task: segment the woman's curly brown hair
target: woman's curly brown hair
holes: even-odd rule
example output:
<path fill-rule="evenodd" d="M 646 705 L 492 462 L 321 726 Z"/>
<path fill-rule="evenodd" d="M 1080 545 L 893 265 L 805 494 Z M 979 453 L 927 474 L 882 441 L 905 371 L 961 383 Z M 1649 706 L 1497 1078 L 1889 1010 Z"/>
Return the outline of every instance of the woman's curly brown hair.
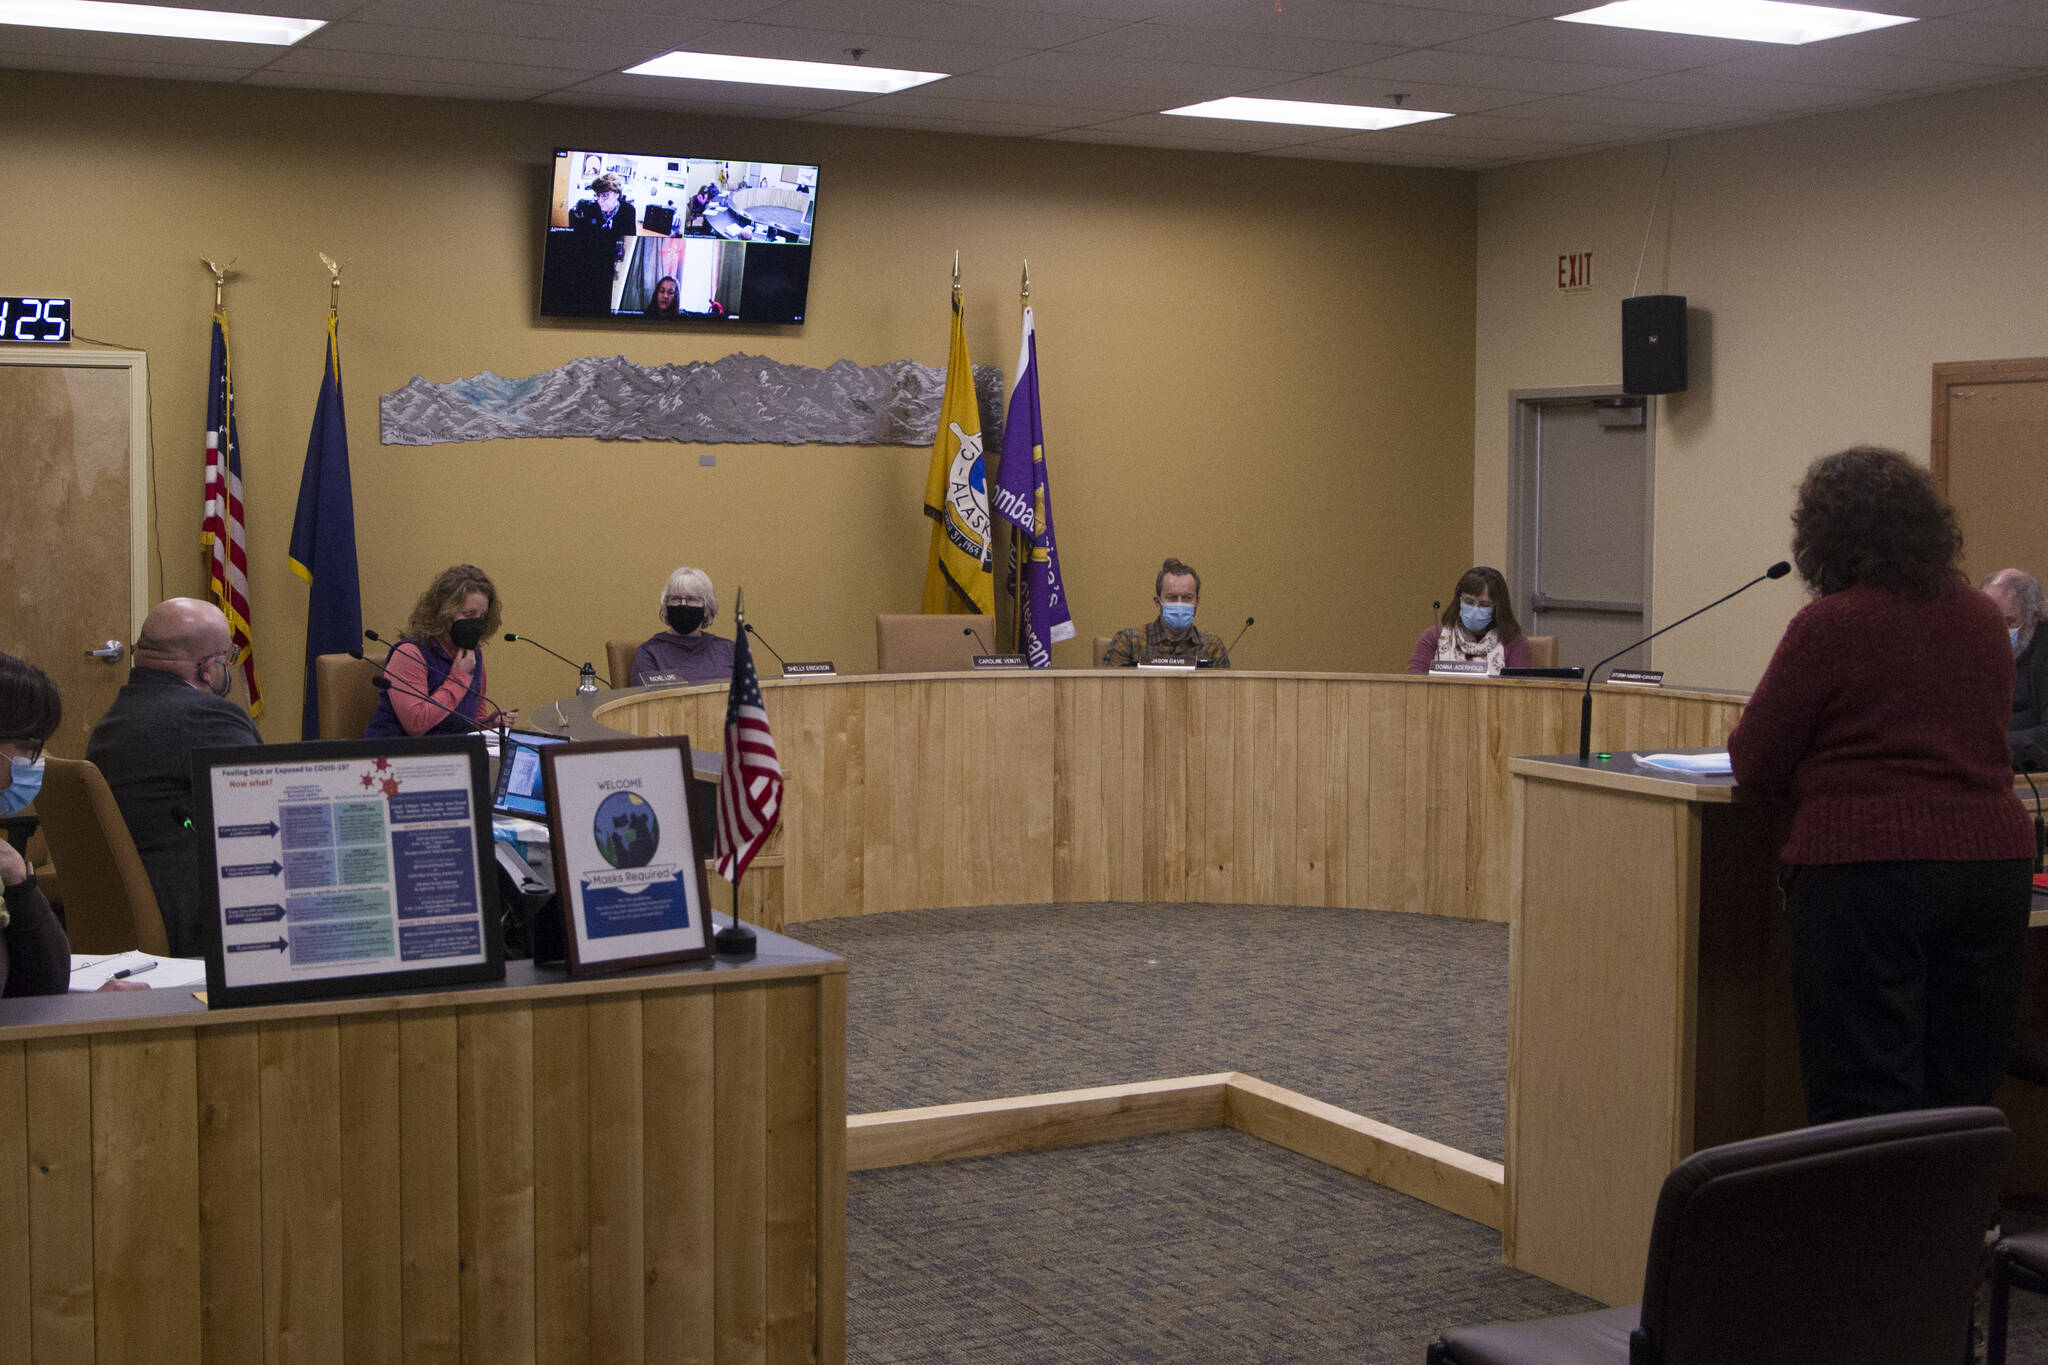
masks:
<path fill-rule="evenodd" d="M 409 622 L 407 636 L 415 641 L 444 640 L 470 592 L 481 592 L 487 597 L 488 606 L 485 621 L 485 639 L 497 636 L 502 620 L 501 603 L 492 582 L 482 570 L 472 565 L 458 564 L 443 571 L 420 597 Z"/>
<path fill-rule="evenodd" d="M 1801 482 L 1793 518 L 1793 559 L 1804 581 L 1822 595 L 1865 584 L 1916 599 L 1931 599 L 1960 578 L 1962 538 L 1954 511 L 1936 488 L 1929 472 L 1895 450 L 1861 445 L 1814 460 Z"/>

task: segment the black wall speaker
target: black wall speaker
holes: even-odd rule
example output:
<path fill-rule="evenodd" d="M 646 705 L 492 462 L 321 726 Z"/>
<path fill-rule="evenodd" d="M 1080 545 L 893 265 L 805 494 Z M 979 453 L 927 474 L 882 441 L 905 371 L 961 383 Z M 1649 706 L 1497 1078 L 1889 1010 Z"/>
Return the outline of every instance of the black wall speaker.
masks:
<path fill-rule="evenodd" d="M 1630 394 L 1652 395 L 1685 391 L 1687 384 L 1686 297 L 1675 295 L 1650 295 L 1625 298 L 1622 303 L 1623 390 Z"/>

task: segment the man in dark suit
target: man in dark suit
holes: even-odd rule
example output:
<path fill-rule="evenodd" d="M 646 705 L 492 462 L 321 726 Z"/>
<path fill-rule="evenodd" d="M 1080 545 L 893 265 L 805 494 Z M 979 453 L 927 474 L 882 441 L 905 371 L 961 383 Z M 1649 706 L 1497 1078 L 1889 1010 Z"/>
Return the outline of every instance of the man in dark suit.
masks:
<path fill-rule="evenodd" d="M 164 601 L 149 613 L 133 650 L 130 678 L 94 729 L 85 754 L 107 778 L 155 891 L 172 955 L 189 957 L 202 954 L 201 899 L 189 757 L 193 749 L 258 744 L 262 739 L 248 713 L 227 698 L 238 653 L 223 613 L 209 602 L 181 598 Z"/>

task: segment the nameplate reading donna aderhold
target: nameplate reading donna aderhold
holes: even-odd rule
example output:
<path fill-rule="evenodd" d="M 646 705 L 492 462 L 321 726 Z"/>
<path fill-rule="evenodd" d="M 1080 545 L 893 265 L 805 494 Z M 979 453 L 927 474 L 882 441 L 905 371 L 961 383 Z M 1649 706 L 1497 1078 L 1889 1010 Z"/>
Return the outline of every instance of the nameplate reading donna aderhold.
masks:
<path fill-rule="evenodd" d="M 803 662 L 788 662 L 783 665 L 783 677 L 803 676 L 836 676 L 836 670 L 832 661 L 805 661 Z"/>
<path fill-rule="evenodd" d="M 1486 662 L 1482 660 L 1440 660 L 1432 662 L 1428 673 L 1434 676 L 1486 676 L 1488 669 Z"/>
<path fill-rule="evenodd" d="M 1652 688 L 1661 687 L 1665 676 L 1662 670 L 1616 670 L 1611 672 L 1606 680 L 1609 684 Z"/>
<path fill-rule="evenodd" d="M 972 657 L 972 666 L 977 669 L 1003 669 L 1028 667 L 1027 657 L 1019 652 L 1012 654 L 996 654 L 976 655 Z"/>

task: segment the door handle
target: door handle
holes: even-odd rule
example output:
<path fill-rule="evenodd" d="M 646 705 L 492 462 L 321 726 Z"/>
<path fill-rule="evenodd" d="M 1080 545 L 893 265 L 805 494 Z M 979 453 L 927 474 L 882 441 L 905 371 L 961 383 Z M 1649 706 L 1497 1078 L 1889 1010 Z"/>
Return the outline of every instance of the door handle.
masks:
<path fill-rule="evenodd" d="M 102 647 L 85 651 L 85 656 L 98 659 L 110 665 L 117 664 L 125 657 L 126 647 L 121 641 L 109 639 Z"/>

